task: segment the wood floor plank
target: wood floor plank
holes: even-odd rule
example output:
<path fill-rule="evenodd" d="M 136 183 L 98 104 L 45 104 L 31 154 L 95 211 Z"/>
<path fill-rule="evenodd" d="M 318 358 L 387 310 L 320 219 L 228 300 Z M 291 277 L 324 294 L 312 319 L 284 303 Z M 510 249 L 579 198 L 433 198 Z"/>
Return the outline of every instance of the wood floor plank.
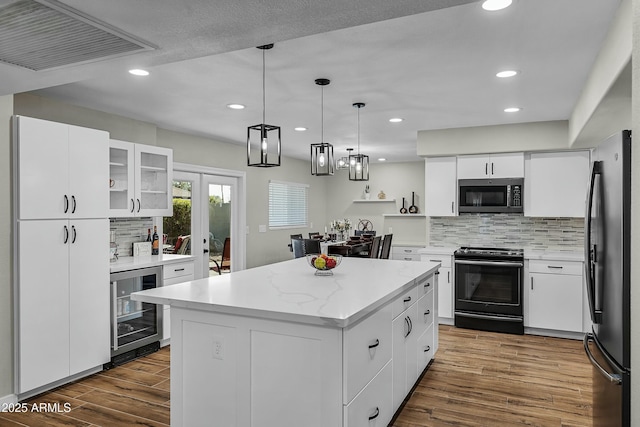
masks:
<path fill-rule="evenodd" d="M 113 378 L 101 375 L 94 375 L 84 380 L 90 386 L 99 389 L 118 394 L 129 396 L 138 399 L 154 403 L 162 403 L 170 399 L 170 394 L 166 391 L 138 384 L 121 379 Z"/>
<path fill-rule="evenodd" d="M 94 424 L 101 426 L 115 426 L 148 427 L 165 427 L 169 425 L 142 418 L 123 412 L 92 404 L 87 404 L 70 412 L 69 416 L 82 421 L 89 421 Z"/>
<path fill-rule="evenodd" d="M 170 414 L 169 408 L 164 405 L 158 404 L 136 399 L 130 396 L 125 396 L 107 392 L 100 390 L 96 390 L 82 396 L 85 401 L 95 405 L 104 407 L 123 412 L 142 418 L 159 422 L 165 424 L 170 424 Z"/>
<path fill-rule="evenodd" d="M 126 365 L 123 365 L 112 369 L 101 372 L 100 375 L 116 378 L 125 378 L 129 381 L 148 386 L 153 386 L 161 382 L 166 380 L 166 376 L 161 376 L 157 374 L 153 374 L 140 370 L 128 369 Z"/>

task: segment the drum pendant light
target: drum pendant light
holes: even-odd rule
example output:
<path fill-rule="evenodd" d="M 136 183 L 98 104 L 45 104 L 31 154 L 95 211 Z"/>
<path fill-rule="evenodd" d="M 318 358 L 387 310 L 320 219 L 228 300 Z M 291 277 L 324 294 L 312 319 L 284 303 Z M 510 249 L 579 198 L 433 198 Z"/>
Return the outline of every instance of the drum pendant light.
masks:
<path fill-rule="evenodd" d="M 318 176 L 334 175 L 334 169 L 335 165 L 334 160 L 334 153 L 332 145 L 324 142 L 324 86 L 329 85 L 330 79 L 320 78 L 315 80 L 315 83 L 321 87 L 321 143 L 311 144 L 311 174 Z"/>
<path fill-rule="evenodd" d="M 256 47 L 262 50 L 262 90 L 263 112 L 262 123 L 248 127 L 247 134 L 247 166 L 268 167 L 280 166 L 281 160 L 281 128 L 278 126 L 266 124 L 265 115 L 266 117 L 265 74 L 265 51 L 273 48 L 273 44 L 265 45 Z"/>
<path fill-rule="evenodd" d="M 360 109 L 364 107 L 365 103 L 358 102 L 351 105 L 358 109 L 358 128 L 357 132 L 358 136 L 357 155 L 349 155 L 349 180 L 356 181 L 369 181 L 369 156 L 360 153 Z"/>

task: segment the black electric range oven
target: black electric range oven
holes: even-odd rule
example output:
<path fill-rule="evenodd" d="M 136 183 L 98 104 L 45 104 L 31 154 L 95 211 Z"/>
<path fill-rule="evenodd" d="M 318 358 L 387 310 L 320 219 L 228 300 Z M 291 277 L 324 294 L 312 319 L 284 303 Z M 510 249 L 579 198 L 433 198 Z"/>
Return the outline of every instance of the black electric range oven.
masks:
<path fill-rule="evenodd" d="M 463 247 L 454 252 L 455 280 L 455 310 L 454 317 L 456 326 L 473 329 L 520 334 L 524 333 L 522 290 L 523 284 L 524 258 L 523 249 L 481 248 Z"/>

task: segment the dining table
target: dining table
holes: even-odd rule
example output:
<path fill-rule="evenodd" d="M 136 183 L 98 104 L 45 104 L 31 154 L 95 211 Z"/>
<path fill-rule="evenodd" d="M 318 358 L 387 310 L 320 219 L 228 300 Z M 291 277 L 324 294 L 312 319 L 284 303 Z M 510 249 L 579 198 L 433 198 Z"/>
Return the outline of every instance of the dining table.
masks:
<path fill-rule="evenodd" d="M 327 248 L 329 254 L 333 254 L 345 256 L 349 257 L 354 256 L 363 256 L 368 253 L 371 247 L 372 241 L 370 240 L 362 240 L 360 241 L 347 241 L 341 244 L 331 245 Z"/>

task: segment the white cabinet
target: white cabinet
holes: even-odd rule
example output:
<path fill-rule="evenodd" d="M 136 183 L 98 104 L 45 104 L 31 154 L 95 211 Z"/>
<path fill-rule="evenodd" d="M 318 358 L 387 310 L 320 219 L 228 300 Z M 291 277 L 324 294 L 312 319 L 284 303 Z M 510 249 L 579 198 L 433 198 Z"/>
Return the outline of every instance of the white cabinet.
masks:
<path fill-rule="evenodd" d="M 524 153 L 506 153 L 502 154 L 460 156 L 457 159 L 457 179 L 463 179 L 503 178 L 520 178 L 524 177 Z"/>
<path fill-rule="evenodd" d="M 65 219 L 18 221 L 18 280 L 19 285 L 16 329 L 18 340 L 17 375 L 17 393 L 24 393 L 104 364 L 110 360 L 109 335 L 109 253 L 106 238 L 109 228 L 108 219 Z"/>
<path fill-rule="evenodd" d="M 173 164 L 172 149 L 131 143 L 125 141 L 111 140 L 109 152 L 110 178 L 110 216 L 115 217 L 146 216 L 172 216 L 172 188 Z"/>
<path fill-rule="evenodd" d="M 420 250 L 421 256 L 421 261 L 436 262 L 442 263 L 439 270 L 437 291 L 438 295 L 437 301 L 438 313 L 438 323 L 445 324 L 453 324 L 454 312 L 454 306 L 453 271 L 452 264 L 453 250 L 447 249 L 429 248 Z"/>
<path fill-rule="evenodd" d="M 406 396 L 415 381 L 415 375 L 417 371 L 417 336 L 413 330 L 413 323 L 417 321 L 417 305 L 414 303 L 394 319 L 392 324 L 393 338 L 393 407 L 398 408 Z"/>
<path fill-rule="evenodd" d="M 528 314 L 525 326 L 533 328 L 549 329 L 562 331 L 583 332 L 583 309 L 582 262 L 534 260 L 529 260 L 528 301 Z"/>
<path fill-rule="evenodd" d="M 107 132 L 16 115 L 14 123 L 18 164 L 18 215 L 20 219 L 91 218 L 106 218 L 108 211 L 108 143 L 109 137 Z"/>
<path fill-rule="evenodd" d="M 425 162 L 425 215 L 430 216 L 457 216 L 457 182 L 456 157 L 436 157 L 434 158 L 427 158 Z"/>
<path fill-rule="evenodd" d="M 392 246 L 391 255 L 391 259 L 397 260 L 416 261 L 420 261 L 420 255 L 419 251 L 423 248 L 419 246 Z"/>
<path fill-rule="evenodd" d="M 584 217 L 585 211 L 585 200 L 587 189 L 590 159 L 589 151 L 574 151 L 572 152 L 530 153 L 525 160 L 525 190 L 524 215 L 534 217 Z"/>
<path fill-rule="evenodd" d="M 163 287 L 194 280 L 195 279 L 194 268 L 194 260 L 168 264 L 163 265 Z M 165 346 L 169 344 L 169 340 L 171 335 L 170 320 L 170 305 L 163 305 L 163 338 L 161 342 L 161 346 Z"/>

